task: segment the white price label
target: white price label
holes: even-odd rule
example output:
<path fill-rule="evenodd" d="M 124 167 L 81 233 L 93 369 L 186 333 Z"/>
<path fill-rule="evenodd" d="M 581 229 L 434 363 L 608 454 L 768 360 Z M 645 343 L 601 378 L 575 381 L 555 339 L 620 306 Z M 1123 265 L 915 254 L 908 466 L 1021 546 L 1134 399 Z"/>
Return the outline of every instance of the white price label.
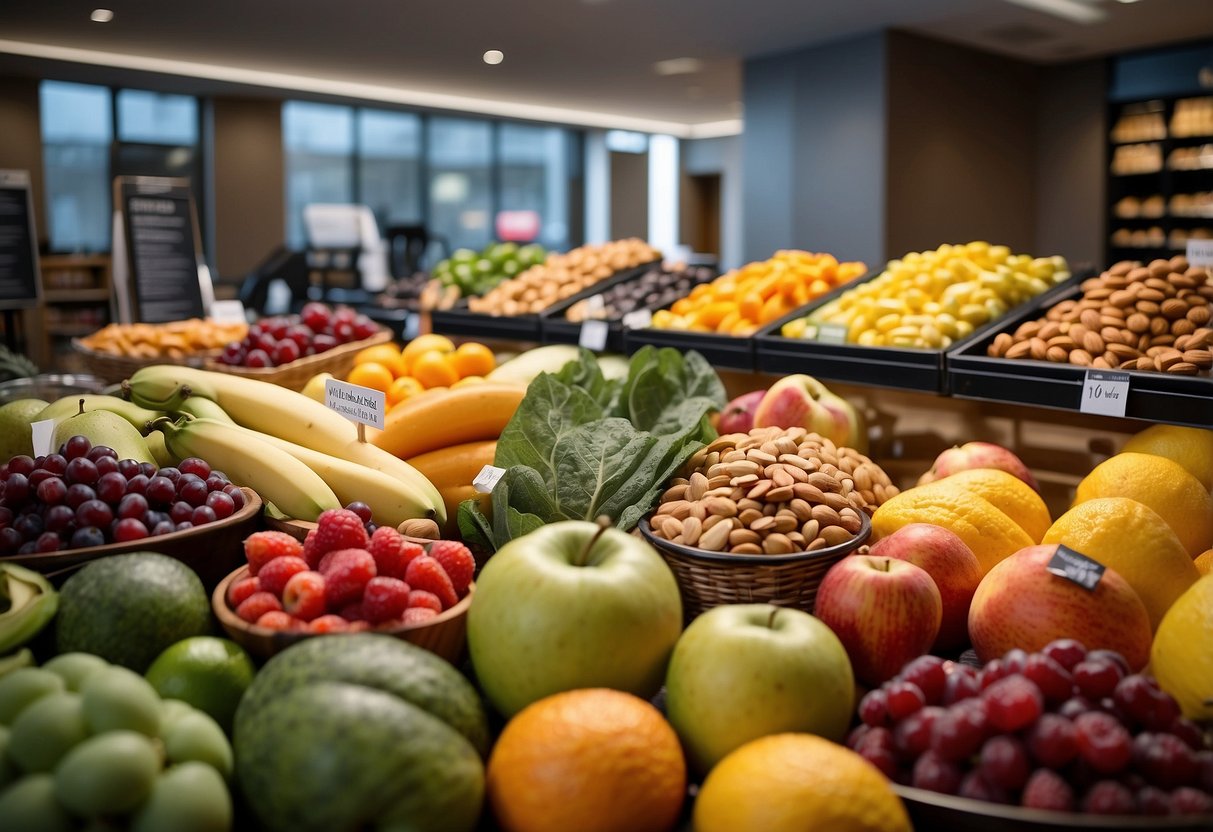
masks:
<path fill-rule="evenodd" d="M 1186 247 L 1186 258 L 1191 266 L 1213 266 L 1213 239 L 1188 239 Z"/>
<path fill-rule="evenodd" d="M 418 337 L 420 333 L 420 315 L 415 312 L 406 315 L 403 326 L 402 333 L 404 341 L 410 341 Z"/>
<path fill-rule="evenodd" d="M 1121 417 L 1125 416 L 1130 384 L 1130 374 L 1126 372 L 1088 370 L 1085 375 L 1080 404 L 1080 412 Z"/>
<path fill-rule="evenodd" d="M 241 301 L 237 300 L 216 300 L 211 304 L 209 317 L 214 323 L 224 324 L 247 323 L 246 311 Z"/>
<path fill-rule="evenodd" d="M 32 440 L 32 445 L 34 457 L 45 456 L 53 453 L 52 444 L 56 423 L 53 419 L 31 422 Z"/>
<path fill-rule="evenodd" d="M 602 352 L 606 347 L 609 331 L 609 324 L 602 320 L 593 319 L 584 321 L 581 328 L 578 342 L 580 346 L 595 352 Z"/>
<path fill-rule="evenodd" d="M 591 295 L 586 301 L 587 307 L 587 315 L 594 317 L 603 317 L 605 310 L 605 303 L 602 294 Z"/>
<path fill-rule="evenodd" d="M 496 485 L 505 473 L 506 469 L 501 468 L 490 465 L 485 465 L 476 476 L 473 481 L 473 487 L 478 493 L 489 494 L 493 491 Z"/>
<path fill-rule="evenodd" d="M 652 312 L 648 309 L 639 309 L 624 315 L 622 319 L 622 324 L 625 329 L 645 329 L 650 327 L 652 322 Z"/>
<path fill-rule="evenodd" d="M 828 323 L 819 325 L 816 338 L 820 343 L 841 344 L 845 344 L 847 341 L 848 329 L 846 325 L 840 324 L 832 324 Z"/>
<path fill-rule="evenodd" d="M 384 428 L 385 407 L 386 399 L 384 392 L 334 379 L 327 379 L 325 383 L 326 406 L 351 420 L 380 429 Z"/>

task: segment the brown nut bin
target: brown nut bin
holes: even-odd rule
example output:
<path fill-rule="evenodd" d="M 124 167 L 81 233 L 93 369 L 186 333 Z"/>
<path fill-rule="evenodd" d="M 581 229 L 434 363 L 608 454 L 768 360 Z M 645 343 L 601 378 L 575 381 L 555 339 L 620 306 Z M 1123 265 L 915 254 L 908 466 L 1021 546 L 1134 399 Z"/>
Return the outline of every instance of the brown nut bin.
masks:
<path fill-rule="evenodd" d="M 1208 267 L 1191 267 L 1183 256 L 1157 260 L 1147 266 L 1126 260 L 1081 284 L 1082 297 L 1062 301 L 1050 308 L 1042 318 L 1021 324 L 1013 333 L 999 333 L 987 349 L 991 357 L 1041 360 L 1083 366 L 1107 367 L 1188 375 L 1207 375 L 1213 363 L 1213 330 L 1207 326 L 1213 309 L 1213 273 Z"/>
<path fill-rule="evenodd" d="M 530 267 L 513 278 L 504 281 L 482 297 L 468 298 L 469 311 L 497 316 L 534 314 L 603 280 L 616 272 L 659 259 L 661 254 L 644 241 L 633 237 L 598 245 L 584 245 L 565 254 L 554 253 L 549 255 L 543 264 Z"/>
<path fill-rule="evenodd" d="M 862 529 L 861 512 L 870 516 L 881 503 L 899 493 L 884 471 L 866 456 L 801 428 L 765 428 L 721 436 L 691 457 L 663 494 L 650 524 L 652 532 L 665 540 L 717 552 L 776 555 L 817 550 L 846 543 Z"/>

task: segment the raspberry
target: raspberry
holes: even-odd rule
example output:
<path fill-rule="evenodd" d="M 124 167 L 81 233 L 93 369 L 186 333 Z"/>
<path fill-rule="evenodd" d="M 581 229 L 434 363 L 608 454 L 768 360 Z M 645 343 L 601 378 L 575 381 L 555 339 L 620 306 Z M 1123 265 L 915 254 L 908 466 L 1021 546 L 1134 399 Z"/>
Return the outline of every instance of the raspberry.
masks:
<path fill-rule="evenodd" d="M 240 605 L 243 601 L 260 589 L 259 577 L 247 577 L 229 585 L 227 600 L 230 607 L 234 609 Z"/>
<path fill-rule="evenodd" d="M 1126 786 L 1118 782 L 1110 780 L 1101 780 L 1090 788 L 1084 796 L 1081 807 L 1082 811 L 1089 814 L 1114 815 L 1129 815 L 1135 812 L 1135 802 L 1132 794 Z"/>
<path fill-rule="evenodd" d="M 1113 716 L 1103 712 L 1093 711 L 1079 715 L 1074 722 L 1079 755 L 1097 772 L 1104 775 L 1116 774 L 1125 768 L 1132 758 L 1132 744 L 1130 736 L 1125 727 Z"/>
<path fill-rule="evenodd" d="M 367 583 L 376 576 L 375 560 L 365 549 L 342 549 L 327 553 L 321 564 L 321 571 L 325 578 L 326 585 L 325 589 L 328 608 L 337 609 L 361 599 Z"/>
<path fill-rule="evenodd" d="M 268 629 L 285 631 L 302 629 L 305 625 L 302 621 L 281 610 L 273 610 L 265 613 L 256 621 L 256 625 Z"/>
<path fill-rule="evenodd" d="M 1073 812 L 1075 804 L 1075 796 L 1072 788 L 1060 774 L 1048 769 L 1038 769 L 1029 778 L 1021 797 L 1021 805 L 1028 808 L 1058 811 Z"/>
<path fill-rule="evenodd" d="M 283 607 L 278 598 L 269 592 L 258 591 L 246 598 L 235 610 L 236 614 L 243 620 L 249 623 L 255 623 L 263 614 L 273 611 L 281 611 Z"/>
<path fill-rule="evenodd" d="M 427 553 L 422 545 L 412 541 L 405 540 L 402 544 L 400 556 L 405 570 L 410 562 Z M 401 578 L 404 579 L 404 575 L 400 575 Z"/>
<path fill-rule="evenodd" d="M 368 545 L 368 549 L 375 561 L 378 576 L 390 577 L 403 580 L 407 566 L 402 550 L 404 539 L 397 531 L 389 526 L 384 526 L 379 528 L 372 534 Z"/>
<path fill-rule="evenodd" d="M 439 540 L 430 545 L 428 554 L 440 563 L 450 579 L 457 595 L 460 599 L 466 595 L 474 574 L 476 563 L 470 551 L 464 544 L 457 541 Z"/>
<path fill-rule="evenodd" d="M 250 535 L 244 542 L 244 552 L 249 565 L 250 575 L 257 576 L 262 566 L 275 558 L 285 556 L 302 556 L 303 547 L 298 540 L 285 532 L 271 531 L 261 531 Z"/>
<path fill-rule="evenodd" d="M 365 611 L 361 602 L 345 605 L 339 613 L 342 618 L 351 623 L 357 621 L 365 620 L 366 616 Z"/>
<path fill-rule="evenodd" d="M 447 609 L 459 602 L 450 578 L 437 560 L 427 555 L 423 555 L 410 562 L 406 572 L 406 580 L 411 588 L 424 590 L 435 594 L 442 603 L 443 609 Z"/>
<path fill-rule="evenodd" d="M 1043 710 L 1043 697 L 1039 688 L 1026 677 L 1017 674 L 1003 678 L 984 690 L 981 697 L 986 701 L 990 723 L 998 730 L 1004 732 L 1013 732 L 1030 725 L 1039 718 Z"/>
<path fill-rule="evenodd" d="M 442 612 L 442 602 L 437 596 L 430 592 L 421 590 L 411 590 L 408 595 L 407 608 L 427 608 L 432 610 L 437 613 Z"/>
<path fill-rule="evenodd" d="M 318 572 L 307 571 L 298 573 L 290 577 L 283 590 L 283 603 L 286 611 L 302 621 L 311 621 L 324 615 L 326 608 L 326 578 Z"/>
<path fill-rule="evenodd" d="M 353 621 L 347 621 L 347 632 L 360 632 L 369 631 L 371 628 L 371 624 L 364 620 L 357 620 Z"/>
<path fill-rule="evenodd" d="M 343 549 L 366 549 L 370 542 L 362 520 L 358 515 L 347 509 L 329 509 L 319 515 L 315 545 L 321 554 Z"/>
<path fill-rule="evenodd" d="M 365 586 L 362 603 L 365 614 L 365 620 L 373 624 L 381 623 L 402 616 L 409 603 L 410 587 L 405 582 L 395 578 L 378 576 L 371 579 Z"/>
<path fill-rule="evenodd" d="M 438 616 L 438 613 L 429 608 L 421 607 L 413 607 L 406 610 L 400 621 L 405 625 L 415 625 L 425 623 Z"/>
<path fill-rule="evenodd" d="M 320 559 L 324 553 L 319 551 L 317 541 L 317 529 L 310 529 L 307 533 L 303 545 L 303 552 L 302 556 L 308 564 L 311 569 L 316 570 L 319 564 Z"/>
<path fill-rule="evenodd" d="M 283 556 L 274 559 L 263 565 L 257 577 L 260 583 L 260 589 L 271 593 L 281 598 L 287 581 L 295 574 L 310 570 L 304 558 L 293 556 Z"/>
<path fill-rule="evenodd" d="M 325 614 L 311 621 L 308 626 L 309 631 L 315 633 L 330 633 L 347 632 L 350 628 L 350 623 L 340 616 L 332 614 Z"/>

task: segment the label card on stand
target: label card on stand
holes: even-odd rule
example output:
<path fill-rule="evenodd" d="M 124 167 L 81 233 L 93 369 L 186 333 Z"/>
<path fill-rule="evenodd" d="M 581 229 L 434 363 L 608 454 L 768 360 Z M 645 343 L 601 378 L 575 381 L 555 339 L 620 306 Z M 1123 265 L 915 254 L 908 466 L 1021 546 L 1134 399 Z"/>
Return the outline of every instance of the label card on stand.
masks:
<path fill-rule="evenodd" d="M 622 319 L 622 324 L 625 329 L 645 329 L 650 327 L 652 322 L 652 312 L 648 309 L 639 309 L 625 314 Z"/>
<path fill-rule="evenodd" d="M 1186 247 L 1186 258 L 1191 266 L 1213 266 L 1213 239 L 1188 239 Z"/>
<path fill-rule="evenodd" d="M 605 311 L 605 303 L 602 294 L 595 294 L 586 299 L 587 309 L 587 314 L 591 317 L 601 317 Z"/>
<path fill-rule="evenodd" d="M 247 323 L 246 311 L 241 301 L 237 300 L 216 300 L 211 305 L 208 318 L 216 323 L 223 324 Z"/>
<path fill-rule="evenodd" d="M 53 453 L 52 444 L 56 423 L 54 419 L 48 419 L 30 423 L 32 438 L 32 447 L 35 458 Z"/>
<path fill-rule="evenodd" d="M 404 320 L 402 331 L 403 340 L 410 341 L 418 337 L 420 333 L 420 313 L 412 312 L 407 314 Z"/>
<path fill-rule="evenodd" d="M 329 378 L 325 382 L 326 406 L 353 421 L 380 429 L 384 429 L 385 407 L 386 397 L 384 392 Z"/>
<path fill-rule="evenodd" d="M 580 346 L 595 352 L 601 352 L 606 348 L 609 331 L 609 324 L 603 320 L 592 319 L 584 321 L 581 328 L 578 342 Z"/>
<path fill-rule="evenodd" d="M 1047 566 L 1048 571 L 1053 574 L 1067 579 L 1089 591 L 1094 591 L 1098 585 L 1106 569 L 1104 565 L 1063 545 L 1059 545 Z"/>
<path fill-rule="evenodd" d="M 822 343 L 837 344 L 845 344 L 847 341 L 848 330 L 847 326 L 840 324 L 827 324 L 820 324 L 817 331 L 817 341 Z"/>
<path fill-rule="evenodd" d="M 475 477 L 473 481 L 473 487 L 478 493 L 487 494 L 491 493 L 506 471 L 506 469 L 501 468 L 490 465 L 485 465 Z"/>
<path fill-rule="evenodd" d="M 1125 415 L 1129 394 L 1130 374 L 1126 372 L 1095 370 L 1088 370 L 1085 375 L 1080 402 L 1080 412 L 1121 417 Z"/>

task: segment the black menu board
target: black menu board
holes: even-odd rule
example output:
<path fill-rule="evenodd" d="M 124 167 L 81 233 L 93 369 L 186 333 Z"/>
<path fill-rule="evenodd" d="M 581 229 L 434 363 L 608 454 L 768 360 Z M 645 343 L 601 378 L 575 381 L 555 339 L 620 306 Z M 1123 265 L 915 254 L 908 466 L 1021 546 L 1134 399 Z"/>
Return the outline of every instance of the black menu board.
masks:
<path fill-rule="evenodd" d="M 155 323 L 205 317 L 207 311 L 200 282 L 199 234 L 192 196 L 186 179 L 141 177 L 121 177 L 116 180 L 116 201 L 121 208 L 127 258 L 129 303 L 133 320 Z"/>
<path fill-rule="evenodd" d="M 0 309 L 15 309 L 35 306 L 41 293 L 36 258 L 36 239 L 28 173 L 24 171 L 0 170 Z"/>

